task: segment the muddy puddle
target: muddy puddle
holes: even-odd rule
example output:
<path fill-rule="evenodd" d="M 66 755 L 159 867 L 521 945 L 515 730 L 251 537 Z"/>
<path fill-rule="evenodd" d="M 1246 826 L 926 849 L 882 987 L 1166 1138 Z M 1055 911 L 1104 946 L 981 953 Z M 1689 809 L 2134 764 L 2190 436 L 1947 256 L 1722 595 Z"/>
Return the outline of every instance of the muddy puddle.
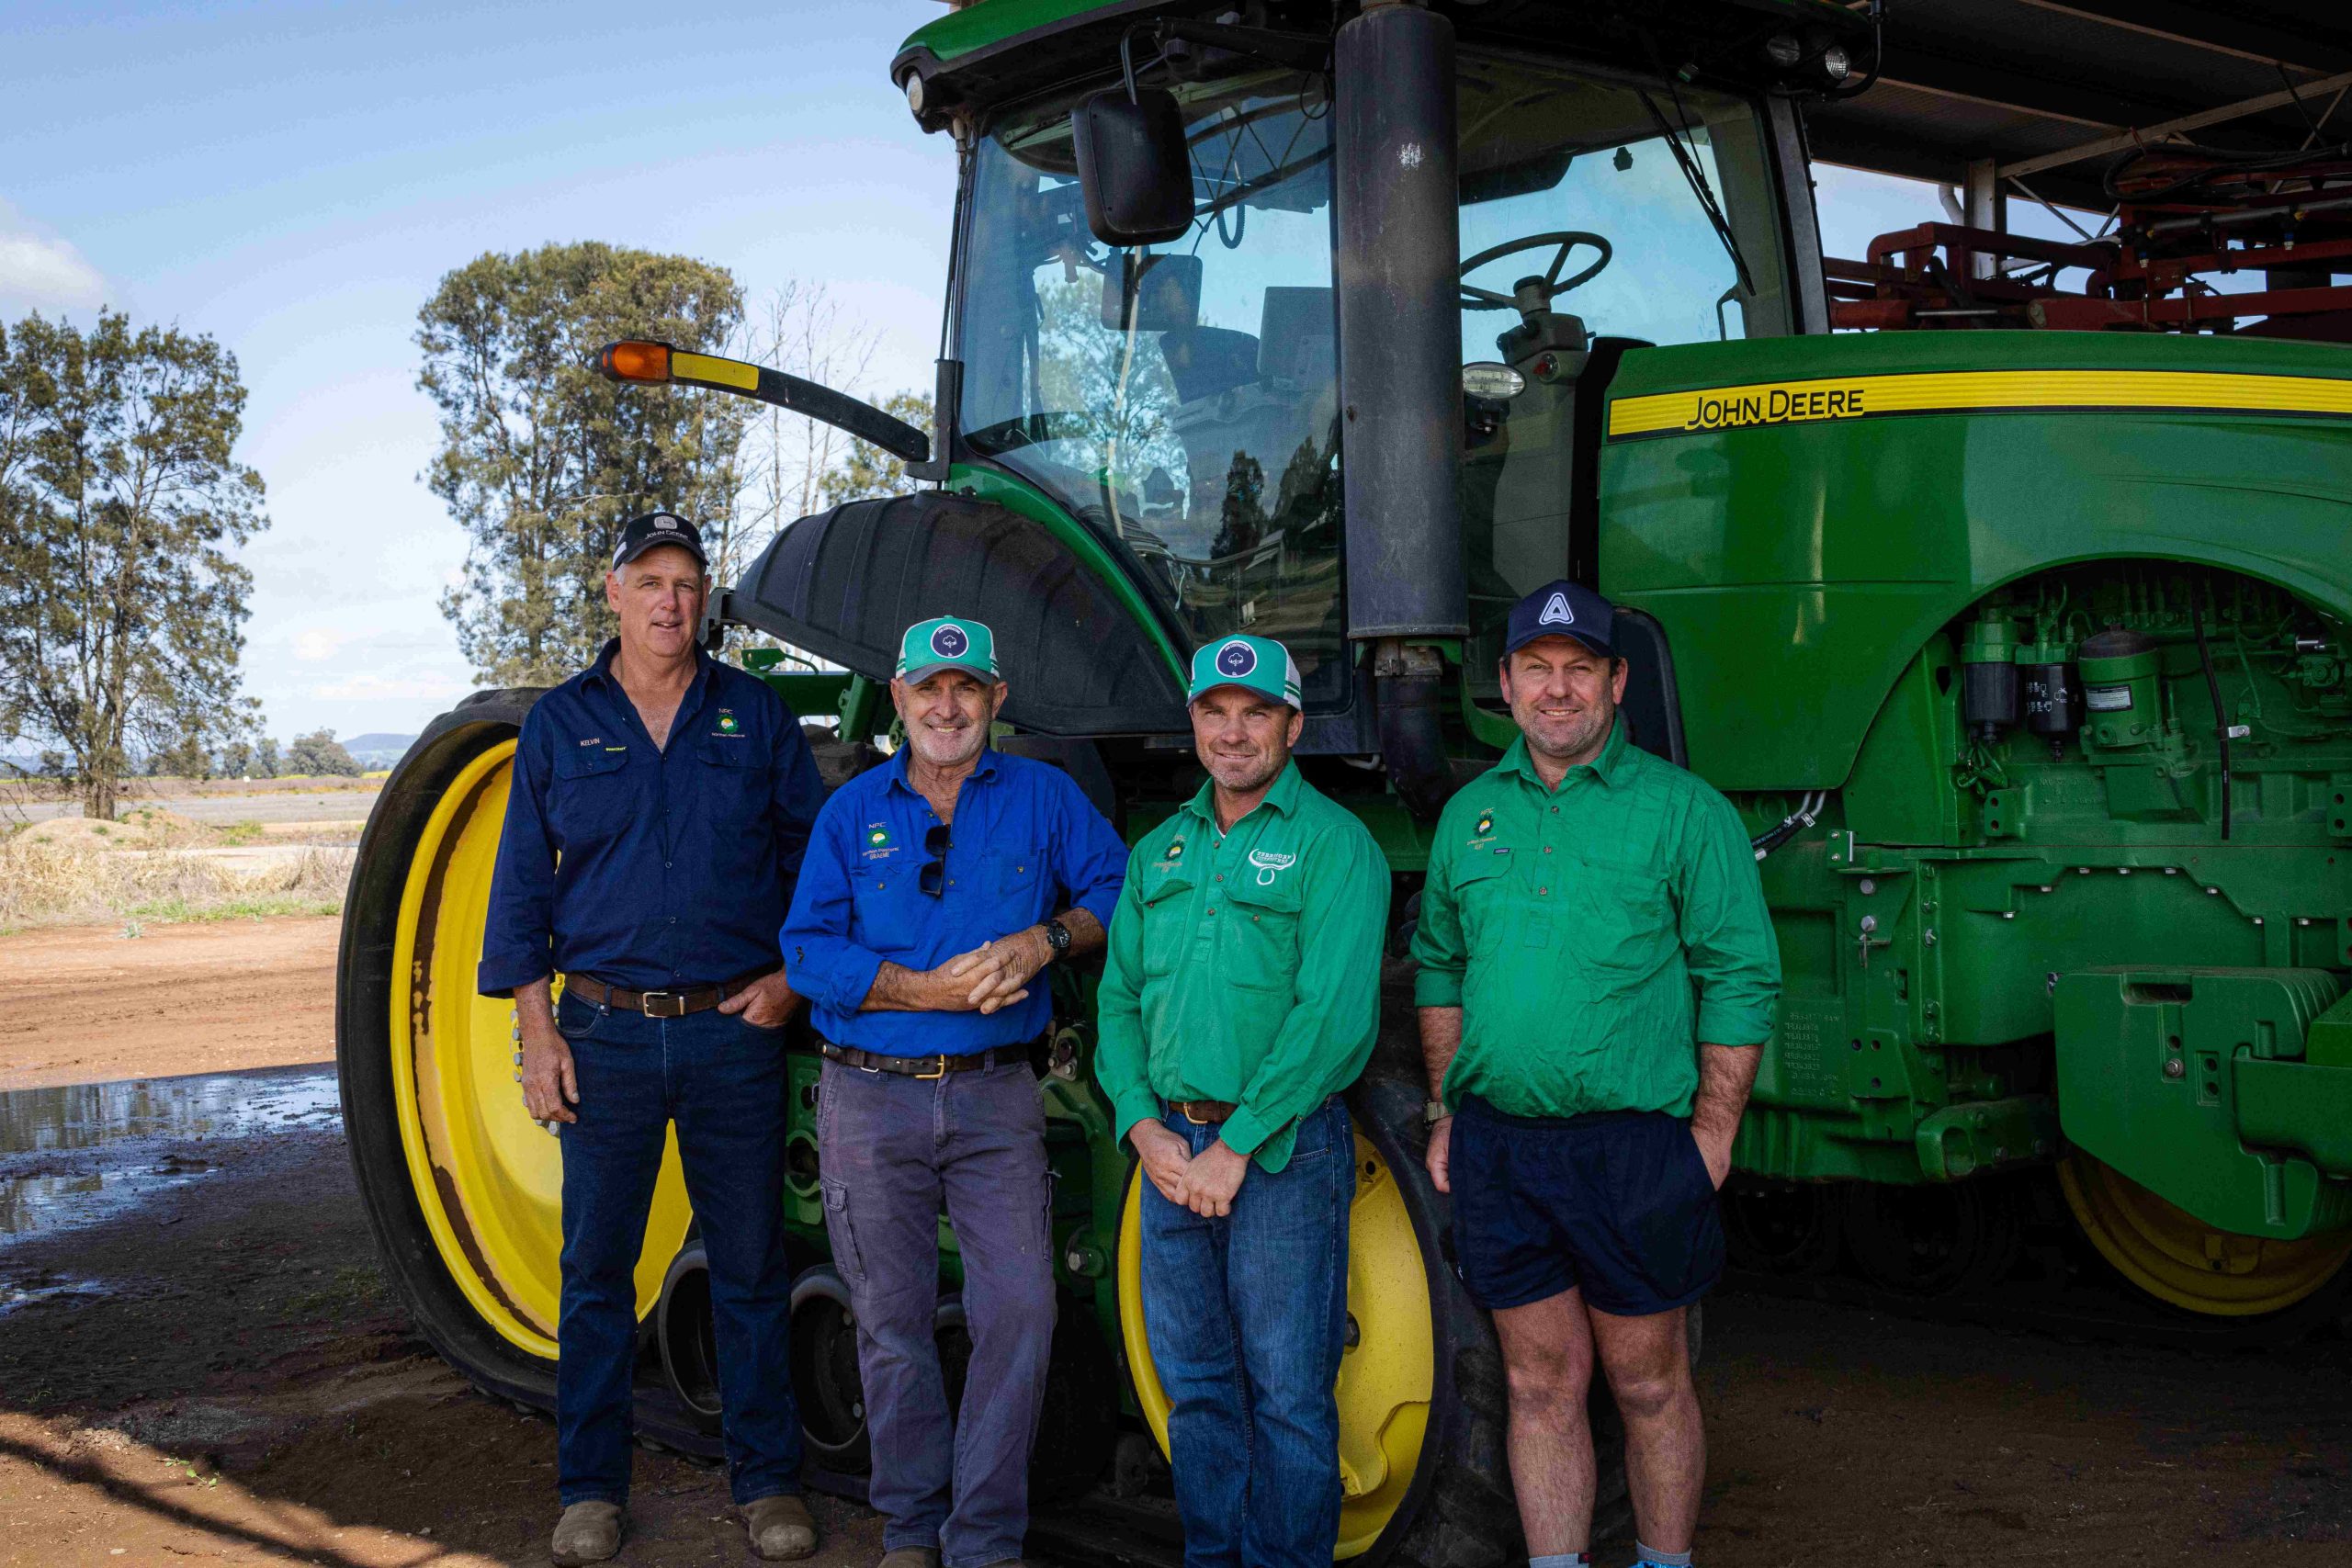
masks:
<path fill-rule="evenodd" d="M 175 1190 L 201 1181 L 220 1168 L 214 1152 L 228 1144 L 294 1131 L 340 1132 L 336 1077 L 331 1067 L 313 1066 L 0 1091 L 0 1258 L 14 1242 L 33 1235 L 51 1235 L 118 1217 Z M 52 1280 L 38 1282 L 0 1280 L 0 1314 L 44 1294 L 72 1291 L 75 1282 Z"/>

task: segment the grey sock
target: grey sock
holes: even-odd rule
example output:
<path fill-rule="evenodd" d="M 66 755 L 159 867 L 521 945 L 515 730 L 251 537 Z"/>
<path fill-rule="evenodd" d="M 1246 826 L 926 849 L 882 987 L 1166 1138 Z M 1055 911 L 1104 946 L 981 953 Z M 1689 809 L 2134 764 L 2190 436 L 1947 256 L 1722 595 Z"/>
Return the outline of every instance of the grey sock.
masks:
<path fill-rule="evenodd" d="M 1635 1568 L 1690 1568 L 1692 1559 L 1690 1551 L 1676 1553 L 1662 1552 L 1636 1541 L 1637 1562 Z"/>
<path fill-rule="evenodd" d="M 1589 1568 L 1589 1556 L 1584 1552 L 1569 1552 L 1530 1557 L 1528 1568 Z"/>

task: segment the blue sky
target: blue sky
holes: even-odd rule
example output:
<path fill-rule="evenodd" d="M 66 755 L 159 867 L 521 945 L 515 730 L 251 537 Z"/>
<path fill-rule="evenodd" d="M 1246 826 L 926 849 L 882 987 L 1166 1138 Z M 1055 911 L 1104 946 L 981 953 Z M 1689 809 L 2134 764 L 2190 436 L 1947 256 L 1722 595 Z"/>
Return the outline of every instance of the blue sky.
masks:
<path fill-rule="evenodd" d="M 925 386 L 935 344 L 953 172 L 948 141 L 920 133 L 885 73 L 899 42 L 944 10 L 936 0 L 653 5 L 77 4 L 14 0 L 0 48 L 0 321 L 37 309 L 85 321 L 99 302 L 215 337 L 237 354 L 250 394 L 242 457 L 266 479 L 271 526 L 245 553 L 255 578 L 245 678 L 273 731 L 413 732 L 469 689 L 469 671 L 435 603 L 463 560 L 463 536 L 418 479 L 437 440 L 432 406 L 415 388 L 414 312 L 445 272 L 483 253 L 594 237 L 726 265 L 755 296 L 789 281 L 827 284 L 845 317 L 880 333 L 867 393 Z M 1823 170 L 1823 222 L 1832 254 L 1858 254 L 1870 235 L 1938 214 L 1932 186 Z"/>

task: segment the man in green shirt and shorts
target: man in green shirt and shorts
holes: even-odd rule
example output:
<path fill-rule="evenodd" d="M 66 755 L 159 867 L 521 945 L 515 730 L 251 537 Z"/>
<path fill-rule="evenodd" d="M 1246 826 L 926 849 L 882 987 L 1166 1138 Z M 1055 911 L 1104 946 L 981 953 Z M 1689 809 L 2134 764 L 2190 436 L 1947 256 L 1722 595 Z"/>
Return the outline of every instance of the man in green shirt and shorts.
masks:
<path fill-rule="evenodd" d="M 1354 1189 L 1353 1131 L 1339 1093 L 1361 1074 L 1374 1043 L 1388 872 L 1363 823 L 1306 784 L 1290 753 L 1302 729 L 1296 667 L 1279 642 L 1239 635 L 1203 647 L 1193 660 L 1189 694 L 1196 752 L 1211 782 L 1135 848 L 1113 921 L 1099 1006 L 1098 1077 L 1148 1179 L 1140 1197 L 1142 1301 L 1152 1362 L 1170 1404 L 1168 1436 L 1188 1568 L 1330 1568 L 1341 1504 L 1334 1385 L 1345 1337 L 1348 1219 Z"/>
<path fill-rule="evenodd" d="M 1510 614 L 1500 682 L 1521 735 L 1497 767 L 1456 794 L 1439 819 L 1414 943 L 1419 1021 L 1433 1100 L 1428 1165 L 1436 1188 L 1453 1195 L 1456 1255 L 1468 1292 L 1492 1312 L 1507 1371 L 1510 1468 L 1533 1568 L 1586 1564 L 1596 1476 L 1585 1401 L 1596 1354 L 1623 1416 L 1641 1568 L 1688 1565 L 1703 1477 L 1704 1438 L 1687 1354 L 1686 1311 L 1721 1275 L 1724 1244 L 1715 1199 L 1778 1001 L 1779 956 L 1747 830 L 1728 801 L 1695 776 L 1632 745 L 1618 712 L 1628 672 L 1613 646 L 1614 609 L 1599 593 L 1562 580 L 1531 594 Z"/>

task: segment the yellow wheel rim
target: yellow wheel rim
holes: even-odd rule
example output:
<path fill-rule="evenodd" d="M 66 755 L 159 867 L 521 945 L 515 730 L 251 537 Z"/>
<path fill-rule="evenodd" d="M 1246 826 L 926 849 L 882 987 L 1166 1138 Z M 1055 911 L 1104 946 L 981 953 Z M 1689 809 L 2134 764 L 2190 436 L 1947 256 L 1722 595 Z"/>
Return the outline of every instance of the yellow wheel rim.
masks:
<path fill-rule="evenodd" d="M 2283 1310 L 2309 1297 L 2331 1280 L 2352 1257 L 2352 1232 L 2285 1241 L 2219 1232 L 2091 1156 L 2075 1150 L 2059 1165 L 2060 1183 L 2076 1221 L 2100 1254 L 2132 1283 L 2161 1301 L 2190 1312 L 2215 1316 L 2250 1316 Z"/>
<path fill-rule="evenodd" d="M 475 757 L 446 789 L 419 838 L 404 888 L 394 946 L 390 1038 L 400 1125 L 411 1181 L 432 1237 L 453 1280 L 482 1319 L 524 1352 L 552 1359 L 560 1297 L 560 1154 L 557 1139 L 530 1121 L 514 1080 L 515 1012 L 511 1001 L 481 998 L 475 989 L 497 846 L 505 813 L 514 743 L 509 739 Z M 653 1309 L 667 1266 L 685 1239 L 691 1217 L 673 1134 L 668 1144 L 635 1280 L 640 1319 Z"/>
<path fill-rule="evenodd" d="M 1355 1557 L 1370 1550 L 1400 1507 L 1417 1470 L 1427 1428 L 1433 1375 L 1433 1328 L 1425 1264 L 1403 1196 L 1384 1160 L 1360 1134 L 1355 1140 L 1357 1188 L 1350 1216 L 1348 1307 L 1357 1341 L 1344 1351 L 1336 1387 L 1340 1418 L 1340 1464 L 1343 1498 L 1336 1559 Z M 1156 1373 L 1146 1336 L 1140 1285 L 1140 1169 L 1130 1182 L 1118 1238 L 1118 1278 L 1122 1338 L 1143 1414 L 1165 1454 L 1170 1402 Z"/>

